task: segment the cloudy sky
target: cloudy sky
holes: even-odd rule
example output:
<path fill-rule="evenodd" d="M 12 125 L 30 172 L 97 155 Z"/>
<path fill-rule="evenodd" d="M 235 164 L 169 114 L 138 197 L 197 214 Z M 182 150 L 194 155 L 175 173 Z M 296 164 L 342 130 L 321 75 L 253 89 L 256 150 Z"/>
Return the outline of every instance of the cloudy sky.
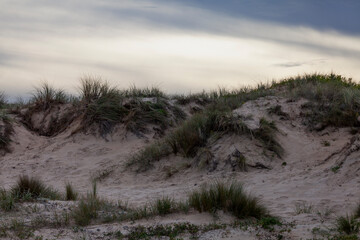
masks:
<path fill-rule="evenodd" d="M 0 0 L 0 89 L 11 96 L 30 92 L 33 87 L 43 81 L 47 81 L 57 87 L 76 92 L 80 76 L 93 75 L 99 76 L 120 87 L 127 87 L 133 84 L 139 87 L 150 86 L 157 86 L 170 93 L 185 93 L 217 88 L 221 86 L 229 88 L 255 84 L 298 74 L 319 72 L 326 73 L 335 72 L 360 81 L 360 0 L 272 0 L 138 0 L 64 0 L 60 1 L 42 0 Z"/>

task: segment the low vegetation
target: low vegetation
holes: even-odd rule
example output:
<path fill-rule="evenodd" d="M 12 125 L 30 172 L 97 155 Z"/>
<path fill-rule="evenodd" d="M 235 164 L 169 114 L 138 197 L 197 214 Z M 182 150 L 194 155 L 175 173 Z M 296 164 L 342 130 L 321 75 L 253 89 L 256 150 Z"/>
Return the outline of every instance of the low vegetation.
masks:
<path fill-rule="evenodd" d="M 39 198 L 47 198 L 52 200 L 61 199 L 61 195 L 56 191 L 50 187 L 47 187 L 43 182 L 38 179 L 33 177 L 29 177 L 25 175 L 21 175 L 23 176 L 20 176 L 15 186 L 13 186 L 11 190 L 11 194 L 17 199 L 24 200 L 31 200 Z"/>
<path fill-rule="evenodd" d="M 243 185 L 237 182 L 234 182 L 229 185 L 221 182 L 216 183 L 211 185 L 207 188 L 203 187 L 201 190 L 192 192 L 189 197 L 189 205 L 194 208 L 201 212 L 205 211 L 208 212 L 215 212 L 218 210 L 223 210 L 229 212 L 238 218 L 246 218 L 253 217 L 259 219 L 263 217 L 268 215 L 267 209 L 260 203 L 258 198 L 252 196 L 246 193 L 243 188 Z"/>

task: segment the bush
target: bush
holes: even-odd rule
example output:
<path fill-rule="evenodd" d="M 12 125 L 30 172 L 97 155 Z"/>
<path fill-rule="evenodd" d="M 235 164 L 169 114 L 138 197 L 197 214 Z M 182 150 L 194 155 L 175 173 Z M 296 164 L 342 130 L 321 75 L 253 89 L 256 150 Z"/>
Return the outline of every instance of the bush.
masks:
<path fill-rule="evenodd" d="M 257 198 L 245 193 L 242 184 L 234 182 L 229 185 L 221 182 L 217 182 L 211 185 L 207 188 L 204 187 L 198 191 L 193 191 L 189 196 L 189 202 L 190 206 L 196 209 L 201 212 L 215 212 L 218 210 L 222 210 L 227 211 L 231 213 L 238 218 L 242 218 L 253 217 L 259 219 L 264 216 L 266 216 L 268 212 L 264 206 L 260 205 L 259 201 Z"/>

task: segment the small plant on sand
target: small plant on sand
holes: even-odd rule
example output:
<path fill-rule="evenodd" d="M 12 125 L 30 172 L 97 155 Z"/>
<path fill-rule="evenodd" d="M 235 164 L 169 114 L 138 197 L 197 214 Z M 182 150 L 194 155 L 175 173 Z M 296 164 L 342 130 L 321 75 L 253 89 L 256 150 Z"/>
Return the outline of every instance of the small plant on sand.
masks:
<path fill-rule="evenodd" d="M 356 218 L 360 218 L 360 203 L 358 203 L 354 211 L 354 217 Z"/>
<path fill-rule="evenodd" d="M 351 234 L 356 233 L 359 231 L 359 222 L 354 218 L 356 217 L 352 216 L 347 215 L 346 217 L 342 216 L 338 218 L 337 218 L 336 222 L 337 230 L 341 233 Z"/>
<path fill-rule="evenodd" d="M 75 221 L 77 225 L 84 226 L 89 225 L 92 219 L 96 219 L 98 216 L 98 211 L 104 206 L 105 202 L 98 197 L 97 194 L 97 189 L 96 182 L 94 182 L 92 192 L 88 193 L 86 197 L 81 199 L 75 209 L 74 209 L 72 214 Z"/>
<path fill-rule="evenodd" d="M 74 189 L 72 185 L 69 183 L 67 183 L 65 187 L 66 191 L 65 198 L 66 201 L 73 201 L 77 200 L 78 194 Z"/>
<path fill-rule="evenodd" d="M 13 209 L 14 208 L 15 200 L 13 196 L 8 192 L 4 189 L 0 189 L 0 209 L 2 209 L 4 211 L 9 211 Z"/>
<path fill-rule="evenodd" d="M 130 166 L 136 165 L 137 167 L 137 172 L 147 171 L 150 167 L 151 168 L 153 162 L 159 161 L 162 158 L 170 154 L 171 150 L 168 145 L 160 141 L 147 146 L 141 150 L 139 152 L 134 154 L 127 163 L 128 168 Z"/>
<path fill-rule="evenodd" d="M 174 208 L 175 204 L 175 202 L 173 199 L 164 196 L 164 197 L 161 198 L 156 200 L 153 205 L 153 211 L 159 214 L 160 215 L 165 215 L 171 213 Z"/>
<path fill-rule="evenodd" d="M 189 196 L 189 202 L 190 206 L 196 209 L 201 212 L 205 211 L 208 212 L 215 212 L 218 210 L 223 210 L 229 212 L 238 218 L 244 218 L 253 217 L 259 219 L 263 217 L 268 215 L 268 211 L 265 207 L 261 205 L 258 199 L 246 193 L 243 188 L 243 185 L 237 182 L 234 182 L 228 185 L 221 182 L 217 182 L 211 185 L 207 188 L 203 187 L 203 188 L 197 191 L 192 192 Z"/>
<path fill-rule="evenodd" d="M 30 177 L 23 175 L 21 176 L 20 176 L 15 186 L 12 187 L 11 192 L 13 196 L 17 199 L 24 200 L 30 200 L 38 198 L 48 198 L 53 200 L 60 199 L 61 197 L 59 193 L 51 188 L 46 186 L 43 182 L 36 178 Z"/>

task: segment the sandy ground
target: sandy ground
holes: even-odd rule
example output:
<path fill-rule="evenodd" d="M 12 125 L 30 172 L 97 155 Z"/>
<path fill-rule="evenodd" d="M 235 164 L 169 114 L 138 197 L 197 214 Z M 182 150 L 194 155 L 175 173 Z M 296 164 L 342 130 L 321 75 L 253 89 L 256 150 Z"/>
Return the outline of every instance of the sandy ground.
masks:
<path fill-rule="evenodd" d="M 257 142 L 249 137 L 230 135 L 224 136 L 210 144 L 209 148 L 213 151 L 218 164 L 214 171 L 194 167 L 183 169 L 184 163 L 195 161 L 177 156 L 168 157 L 155 164 L 155 168 L 143 173 L 136 173 L 123 167 L 131 155 L 153 140 L 151 135 L 146 140 L 125 132 L 120 126 L 107 141 L 96 135 L 80 133 L 71 136 L 68 131 L 52 138 L 40 136 L 28 130 L 19 123 L 14 124 L 15 132 L 12 153 L 0 157 L 0 186 L 8 188 L 14 184 L 18 176 L 24 174 L 38 177 L 57 189 L 63 191 L 66 182 L 71 182 L 79 192 L 84 193 L 90 190 L 92 178 L 100 178 L 98 189 L 100 195 L 110 200 L 127 202 L 132 206 L 140 206 L 162 196 L 170 196 L 176 199 L 184 199 L 189 191 L 196 189 L 201 185 L 216 180 L 237 180 L 243 182 L 248 191 L 261 198 L 263 203 L 270 209 L 271 213 L 294 225 L 291 232 L 285 234 L 286 239 L 313 239 L 312 229 L 316 227 L 332 227 L 337 216 L 345 214 L 353 209 L 360 198 L 359 185 L 360 154 L 357 150 L 358 142 L 356 136 L 350 134 L 348 129 L 338 129 L 328 128 L 320 132 L 310 132 L 300 119 L 300 106 L 305 101 L 289 102 L 285 99 L 272 97 L 248 102 L 234 112 L 248 119 L 248 126 L 256 126 L 261 116 L 275 121 L 279 130 L 277 137 L 286 152 L 281 159 L 265 155 Z M 70 229 L 55 230 L 46 228 L 40 232 L 45 236 L 59 235 L 59 239 L 70 239 L 84 235 L 100 239 L 106 231 L 122 230 L 133 223 L 122 223 L 87 227 L 84 233 L 75 233 Z M 186 215 L 176 214 L 138 222 L 146 224 L 180 222 L 185 221 L 197 224 L 203 224 L 215 221 L 210 214 L 201 214 L 193 212 Z M 226 165 L 226 158 L 237 148 L 252 163 L 260 162 L 270 169 L 258 169 L 249 167 L 247 172 L 233 171 Z M 235 229 L 211 231 L 202 235 L 200 239 L 265 239 L 257 236 L 256 231 L 242 231 Z M 289 118 L 282 120 L 279 116 L 267 114 L 267 108 L 280 104 L 284 112 L 289 113 Z M 178 168 L 179 172 L 169 177 L 166 171 L 169 167 Z M 343 166 L 335 173 L 330 169 L 340 162 Z M 305 213 L 300 213 L 302 208 L 309 208 Z"/>

